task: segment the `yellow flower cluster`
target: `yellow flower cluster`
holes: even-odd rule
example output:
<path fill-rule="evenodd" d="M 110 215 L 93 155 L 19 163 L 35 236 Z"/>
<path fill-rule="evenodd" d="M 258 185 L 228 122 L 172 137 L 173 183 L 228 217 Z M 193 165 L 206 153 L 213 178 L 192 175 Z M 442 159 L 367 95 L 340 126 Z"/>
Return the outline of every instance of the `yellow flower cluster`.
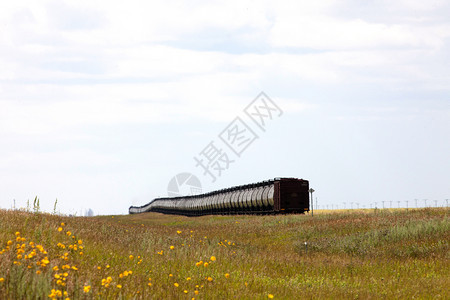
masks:
<path fill-rule="evenodd" d="M 58 255 L 57 252 L 66 249 L 66 245 L 62 242 L 58 242 L 56 245 L 55 252 L 50 254 L 42 245 L 36 244 L 32 241 L 26 242 L 27 239 L 21 235 L 21 234 L 18 230 L 15 234 L 15 239 L 7 241 L 5 248 L 0 251 L 0 255 L 10 251 L 13 259 L 13 265 L 22 265 L 29 269 L 37 275 L 51 273 L 52 286 L 53 288 L 48 296 L 49 298 L 53 299 L 60 298 L 69 299 L 66 285 L 71 272 L 77 271 L 78 269 L 75 265 L 71 266 L 68 263 L 60 264 L 61 260 L 68 261 L 70 253 L 66 252 L 62 255 Z M 82 240 L 76 240 L 69 230 L 67 236 L 70 236 L 74 240 L 73 244 L 68 247 L 74 251 L 83 249 Z M 61 223 L 59 227 L 55 230 L 58 232 L 63 232 L 64 223 Z"/>
<path fill-rule="evenodd" d="M 235 243 L 227 240 L 223 240 L 225 241 L 221 241 L 217 244 L 221 246 L 222 246 L 226 248 L 230 246 L 235 246 Z"/>
<path fill-rule="evenodd" d="M 119 278 L 127 277 L 128 276 L 132 274 L 132 273 L 131 269 L 130 271 L 124 271 L 124 272 L 119 274 Z"/>
<path fill-rule="evenodd" d="M 52 299 L 53 299 L 61 297 L 64 295 L 64 296 L 66 300 L 70 300 L 71 299 L 66 296 L 68 296 L 68 292 L 66 291 L 62 291 L 58 289 L 52 289 L 50 294 L 47 296 Z"/>
<path fill-rule="evenodd" d="M 106 279 L 102 279 L 101 284 L 102 286 L 109 287 L 109 285 L 110 285 L 112 281 L 112 277 L 108 276 Z"/>
<path fill-rule="evenodd" d="M 216 262 L 216 258 L 215 256 L 211 256 L 210 261 L 208 262 L 199 261 L 195 264 L 197 268 L 198 267 L 199 267 L 203 265 L 204 267 L 208 267 L 210 263 L 214 262 L 215 260 Z"/>
<path fill-rule="evenodd" d="M 133 274 L 133 271 L 128 269 L 119 273 L 110 273 L 117 268 L 108 265 L 95 265 L 91 268 L 98 271 L 105 270 L 105 274 L 97 277 L 94 281 L 79 278 L 74 281 L 74 274 L 79 268 L 75 265 L 81 258 L 77 255 L 82 255 L 84 248 L 83 240 L 67 228 L 66 224 L 62 223 L 52 229 L 58 232 L 54 234 L 60 239 L 54 245 L 47 248 L 50 253 L 42 246 L 31 241 L 27 243 L 27 239 L 17 232 L 14 239 L 7 241 L 5 249 L 0 250 L 0 254 L 10 251 L 16 265 L 24 264 L 38 275 L 42 274 L 51 278 L 51 292 L 48 296 L 52 299 L 68 299 L 69 293 L 74 296 L 80 293 L 91 294 L 84 297 L 104 297 L 112 293 L 116 295 L 124 293 L 129 293 L 126 278 Z M 201 293 L 203 286 L 213 286 L 222 280 L 231 278 L 228 272 L 218 277 L 216 265 L 222 261 L 220 256 L 213 255 L 195 263 L 195 272 L 189 276 L 184 275 L 178 270 L 169 274 L 168 278 L 173 286 L 181 295 L 186 296 L 190 299 Z M 207 237 L 202 235 L 199 239 L 193 237 L 193 231 L 186 231 L 176 230 L 177 237 L 162 250 L 156 253 L 161 256 L 165 254 L 169 259 L 175 255 L 184 247 L 195 241 L 205 242 L 204 246 L 211 244 Z M 136 266 L 144 260 L 138 255 L 128 253 L 123 257 L 130 264 Z M 234 242 L 223 240 L 217 244 L 224 247 L 234 246 Z M 153 283 L 150 277 L 145 286 L 150 289 L 159 282 Z M 0 284 L 9 279 L 0 272 Z M 82 281 L 82 285 L 74 286 L 74 283 Z M 273 298 L 273 295 L 269 294 L 268 298 Z M 134 292 L 142 293 L 142 290 Z M 179 240 L 185 238 L 187 240 Z"/>

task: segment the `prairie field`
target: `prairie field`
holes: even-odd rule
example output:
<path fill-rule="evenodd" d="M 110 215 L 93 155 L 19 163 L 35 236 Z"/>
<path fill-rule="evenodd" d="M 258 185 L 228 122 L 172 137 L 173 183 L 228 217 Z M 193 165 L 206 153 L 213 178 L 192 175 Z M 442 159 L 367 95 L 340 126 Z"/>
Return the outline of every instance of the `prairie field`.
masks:
<path fill-rule="evenodd" d="M 450 256 L 449 252 L 450 226 L 447 208 L 424 208 L 426 209 L 314 211 L 314 215 L 215 216 L 189 217 L 151 213 L 128 215 L 85 217 L 73 217 L 24 211 L 0 210 L 0 299 L 273 299 L 449 299 L 450 273 Z"/>

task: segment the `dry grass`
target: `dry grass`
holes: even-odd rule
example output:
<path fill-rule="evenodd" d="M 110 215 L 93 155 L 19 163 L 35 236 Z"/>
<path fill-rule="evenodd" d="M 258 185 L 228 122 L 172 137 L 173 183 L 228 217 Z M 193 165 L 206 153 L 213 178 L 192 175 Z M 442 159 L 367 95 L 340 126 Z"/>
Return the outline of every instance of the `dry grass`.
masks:
<path fill-rule="evenodd" d="M 45 299 L 51 297 L 62 299 L 199 299 L 266 299 L 272 296 L 277 299 L 322 298 L 328 299 L 345 298 L 402 298 L 449 299 L 449 233 L 448 208 L 435 209 L 399 210 L 376 210 L 316 211 L 314 217 L 298 215 L 256 216 L 207 216 L 192 218 L 149 213 L 136 215 L 95 217 L 91 218 L 69 217 L 14 211 L 0 211 L 0 299 Z"/>

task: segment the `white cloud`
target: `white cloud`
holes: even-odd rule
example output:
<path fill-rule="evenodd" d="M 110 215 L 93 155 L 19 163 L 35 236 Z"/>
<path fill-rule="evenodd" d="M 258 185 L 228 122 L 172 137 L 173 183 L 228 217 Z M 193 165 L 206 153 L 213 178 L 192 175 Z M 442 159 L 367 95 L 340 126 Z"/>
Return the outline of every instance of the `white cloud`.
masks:
<path fill-rule="evenodd" d="M 395 24 L 391 25 L 372 23 L 367 22 L 361 19 L 351 20 L 343 20 L 322 16 L 299 16 L 301 17 L 285 18 L 281 19 L 271 30 L 270 39 L 271 43 L 277 47 L 293 47 L 308 48 L 320 50 L 365 49 L 410 47 L 421 48 L 430 48 L 434 49 L 440 47 L 443 43 L 442 38 L 450 35 L 450 29 L 443 32 L 441 28 L 435 27 L 422 28 L 419 30 L 414 26 L 399 25 Z"/>
<path fill-rule="evenodd" d="M 26 84 L 26 89 L 20 91 L 24 101 L 17 101 L 15 95 L 21 88 L 20 84 L 13 85 L 8 87 L 5 95 L 10 95 L 11 100 L 0 100 L 0 133 L 13 133 L 28 134 L 47 133 L 62 130 L 67 127 L 73 127 L 79 124 L 90 125 L 132 123 L 161 123 L 186 121 L 196 119 L 202 119 L 212 121 L 227 121 L 251 99 L 243 96 L 237 97 L 228 94 L 241 90 L 247 82 L 251 82 L 251 77 L 244 73 L 212 73 L 191 77 L 169 82 L 79 85 Z M 35 94 L 40 95 L 37 100 Z"/>
<path fill-rule="evenodd" d="M 142 77 L 165 78 L 168 76 L 176 76 L 180 74 L 192 74 L 212 72 L 224 67 L 227 61 L 226 56 L 220 53 L 201 52 L 182 49 L 177 49 L 173 47 L 161 46 L 140 46 L 126 50 L 116 49 L 107 52 L 115 63 L 115 70 L 112 70 L 111 75 L 121 77 Z"/>
<path fill-rule="evenodd" d="M 110 154 L 92 144 L 101 128 L 123 128 L 126 137 L 128 128 L 157 128 L 161 124 L 165 134 L 174 138 L 181 133 L 165 129 L 179 121 L 187 132 L 198 132 L 200 128 L 190 125 L 198 122 L 209 128 L 231 121 L 262 89 L 287 112 L 294 114 L 307 110 L 321 108 L 321 99 L 326 97 L 335 102 L 353 92 L 372 98 L 361 86 L 381 92 L 380 101 L 408 100 L 410 95 L 427 100 L 446 96 L 450 85 L 447 66 L 450 30 L 450 23 L 442 15 L 447 7 L 444 1 L 424 2 L 419 1 L 377 2 L 377 7 L 365 8 L 366 3 L 355 9 L 348 2 L 314 1 L 226 1 L 130 1 L 126 3 L 119 1 L 34 1 L 4 2 L 0 12 L 0 137 L 18 145 L 11 148 L 3 147 L 0 161 L 3 177 L 13 182 L 21 182 L 20 177 L 30 179 L 10 190 L 8 195 L 13 195 L 24 186 L 38 188 L 41 183 L 53 196 L 52 189 L 43 177 L 39 184 L 31 182 L 33 175 L 24 176 L 22 171 L 50 166 L 74 169 L 85 160 L 97 170 L 106 170 L 121 159 L 131 171 L 136 165 L 119 151 Z M 367 117 L 382 121 L 384 113 L 397 119 L 402 106 L 397 103 L 395 112 L 376 110 L 380 105 L 374 100 L 370 107 L 372 114 L 346 110 L 345 106 L 333 114 L 358 122 Z M 103 195 L 96 182 L 107 189 L 109 179 L 85 170 L 86 178 L 93 178 L 89 190 L 96 197 Z M 61 140 L 80 141 L 80 149 L 50 149 L 55 143 L 41 141 Z M 144 194 L 149 182 L 134 186 L 138 194 Z M 82 186 L 87 182 L 73 174 L 68 176 Z M 117 198 L 131 198 L 127 189 L 123 188 Z M 154 173 L 168 172 L 165 167 L 155 166 Z M 262 160 L 267 153 L 262 149 L 254 160 Z M 63 191 L 77 192 L 67 182 Z M 390 95 L 391 90 L 411 93 Z M 41 150 L 34 149 L 33 141 L 38 141 Z M 8 178 L 11 173 L 18 174 L 16 178 Z M 163 154 L 152 152 L 163 160 Z M 426 117 L 439 115 L 434 111 Z M 306 163 L 298 157 L 297 164 Z M 15 170 L 19 163 L 24 169 Z M 296 124 L 289 124 L 289 128 L 296 128 Z"/>
<path fill-rule="evenodd" d="M 401 0 L 393 2 L 394 1 L 389 1 L 385 0 L 384 3 L 387 7 L 393 10 L 405 10 L 410 11 L 410 10 L 423 12 L 424 11 L 431 11 L 439 9 L 444 5 L 448 3 L 447 1 L 443 0 L 435 0 L 424 2 L 425 1 L 415 0 Z"/>

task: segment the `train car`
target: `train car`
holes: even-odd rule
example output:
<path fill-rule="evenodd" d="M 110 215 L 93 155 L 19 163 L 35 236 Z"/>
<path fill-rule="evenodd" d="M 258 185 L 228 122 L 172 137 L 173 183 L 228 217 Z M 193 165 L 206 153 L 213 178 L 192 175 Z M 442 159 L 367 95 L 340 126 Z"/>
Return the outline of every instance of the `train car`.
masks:
<path fill-rule="evenodd" d="M 130 214 L 149 212 L 157 212 L 169 214 L 177 214 L 191 216 L 196 216 L 212 214 L 247 214 L 292 213 L 303 213 L 309 210 L 309 181 L 295 178 L 276 178 L 274 179 L 251 184 L 242 185 L 198 195 L 164 198 L 157 198 L 145 205 L 138 207 L 132 205 L 129 209 Z"/>

